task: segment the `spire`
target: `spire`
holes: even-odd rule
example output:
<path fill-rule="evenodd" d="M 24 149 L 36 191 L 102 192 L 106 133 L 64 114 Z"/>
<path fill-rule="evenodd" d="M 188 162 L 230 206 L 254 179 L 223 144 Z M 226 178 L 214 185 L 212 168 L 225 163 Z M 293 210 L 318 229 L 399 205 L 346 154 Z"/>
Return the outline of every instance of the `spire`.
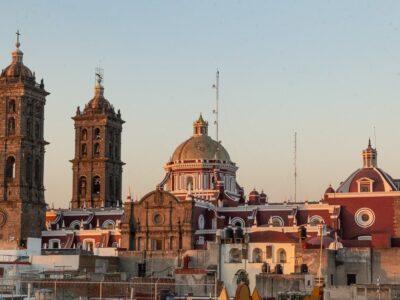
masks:
<path fill-rule="evenodd" d="M 377 153 L 376 149 L 372 147 L 371 142 L 371 141 L 369 138 L 367 148 L 362 151 L 363 163 L 363 168 L 372 168 L 377 167 Z"/>
<path fill-rule="evenodd" d="M 198 120 L 193 123 L 194 133 L 194 135 L 207 135 L 208 133 L 208 122 L 206 122 L 203 118 L 201 112 Z"/>

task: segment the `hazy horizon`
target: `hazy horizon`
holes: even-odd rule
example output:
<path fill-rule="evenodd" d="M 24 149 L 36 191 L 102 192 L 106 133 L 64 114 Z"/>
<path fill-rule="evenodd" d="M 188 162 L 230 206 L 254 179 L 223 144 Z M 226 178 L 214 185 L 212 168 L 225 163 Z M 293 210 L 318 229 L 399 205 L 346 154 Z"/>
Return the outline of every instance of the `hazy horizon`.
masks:
<path fill-rule="evenodd" d="M 10 64 L 17 28 L 21 31 L 21 49 L 24 53 L 24 62 L 39 78 L 43 78 L 49 93 L 45 110 L 45 139 L 51 143 L 46 149 L 45 162 L 46 202 L 57 207 L 68 207 L 72 189 L 72 172 L 69 160 L 73 158 L 74 132 L 72 118 L 77 106 L 83 107 L 93 96 L 95 67 L 101 65 L 105 75 L 105 96 L 121 113 L 125 121 L 122 138 L 122 158 L 125 163 L 123 175 L 123 199 L 130 185 L 133 194 L 139 197 L 154 189 L 164 176 L 163 167 L 177 146 L 192 135 L 192 124 L 201 111 L 210 124 L 209 133 L 214 138 L 213 113 L 215 92 L 212 88 L 217 67 L 221 75 L 220 140 L 238 166 L 238 181 L 248 194 L 253 188 L 264 190 L 273 202 L 286 200 L 293 195 L 293 134 L 298 133 L 298 201 L 318 200 L 329 185 L 336 186 L 362 165 L 361 152 L 367 145 L 369 137 L 375 142 L 373 130 L 375 125 L 379 166 L 396 178 L 400 176 L 400 162 L 398 158 L 400 135 L 396 129 L 400 107 L 400 3 L 395 1 L 337 1 L 333 2 L 309 1 L 296 2 L 292 1 L 122 1 L 113 3 L 105 1 L 47 1 L 33 2 L 23 0 L 0 4 L 0 69 Z"/>

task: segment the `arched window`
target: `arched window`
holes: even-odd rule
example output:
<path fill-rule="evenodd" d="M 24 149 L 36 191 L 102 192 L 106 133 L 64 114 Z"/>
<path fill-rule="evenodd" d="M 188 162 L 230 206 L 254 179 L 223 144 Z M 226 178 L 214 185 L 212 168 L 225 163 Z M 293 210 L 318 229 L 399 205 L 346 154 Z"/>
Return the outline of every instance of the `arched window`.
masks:
<path fill-rule="evenodd" d="M 240 271 L 236 272 L 235 276 L 236 278 L 236 282 L 238 285 L 242 283 L 248 284 L 249 282 L 248 275 L 246 271 L 244 270 L 238 270 Z"/>
<path fill-rule="evenodd" d="M 15 113 L 16 109 L 16 107 L 15 100 L 10 100 L 8 103 L 8 112 L 11 113 Z"/>
<path fill-rule="evenodd" d="M 94 132 L 94 139 L 100 139 L 101 137 L 100 129 L 98 128 L 96 128 Z"/>
<path fill-rule="evenodd" d="M 205 228 L 205 219 L 203 214 L 200 214 L 198 220 L 198 228 L 201 230 Z"/>
<path fill-rule="evenodd" d="M 101 183 L 100 178 L 99 176 L 95 176 L 93 179 L 93 184 L 92 193 L 95 194 L 100 194 L 101 187 Z"/>
<path fill-rule="evenodd" d="M 242 261 L 242 254 L 240 249 L 236 248 L 232 248 L 229 253 L 229 262 L 232 263 L 241 263 Z"/>
<path fill-rule="evenodd" d="M 287 258 L 286 255 L 286 251 L 283 249 L 279 249 L 277 252 L 277 259 L 279 263 L 286 263 Z"/>
<path fill-rule="evenodd" d="M 99 156 L 100 154 L 100 147 L 99 143 L 95 143 L 94 146 L 94 156 Z"/>
<path fill-rule="evenodd" d="M 315 215 L 310 218 L 310 220 L 309 225 L 312 226 L 316 226 L 320 224 L 323 224 L 324 222 L 322 217 L 318 215 Z"/>
<path fill-rule="evenodd" d="M 211 181 L 211 189 L 215 189 L 216 185 L 216 180 L 214 176 L 212 176 Z"/>
<path fill-rule="evenodd" d="M 110 141 L 109 146 L 109 157 L 112 158 L 114 157 L 113 149 L 113 145 Z"/>
<path fill-rule="evenodd" d="M 32 128 L 32 123 L 30 118 L 28 118 L 26 122 L 26 133 L 27 137 L 29 137 L 30 139 L 32 132 L 31 126 Z"/>
<path fill-rule="evenodd" d="M 85 198 L 86 196 L 87 184 L 86 177 L 82 176 L 81 178 L 80 176 L 79 183 L 79 194 L 81 198 Z"/>
<path fill-rule="evenodd" d="M 41 166 L 40 161 L 41 160 L 37 159 L 35 161 L 35 182 L 36 186 L 41 186 Z"/>
<path fill-rule="evenodd" d="M 234 217 L 233 219 L 232 217 L 231 223 L 233 226 L 238 227 L 244 228 L 245 227 L 245 223 L 243 219 L 239 217 Z"/>
<path fill-rule="evenodd" d="M 7 128 L 8 135 L 14 135 L 15 133 L 15 121 L 14 117 L 11 117 L 8 119 Z"/>
<path fill-rule="evenodd" d="M 282 218 L 278 216 L 274 216 L 272 217 L 271 218 L 271 223 L 273 227 L 282 227 L 284 226 L 284 222 Z"/>
<path fill-rule="evenodd" d="M 260 248 L 256 248 L 253 250 L 252 257 L 253 263 L 261 263 L 262 261 L 263 256 L 262 254 L 262 250 Z"/>
<path fill-rule="evenodd" d="M 6 165 L 5 176 L 6 174 L 6 179 L 10 180 L 15 178 L 15 158 L 12 156 L 11 156 L 7 158 Z"/>
<path fill-rule="evenodd" d="M 121 181 L 119 177 L 117 175 L 115 182 L 115 197 L 116 199 L 120 199 L 121 197 Z"/>
<path fill-rule="evenodd" d="M 112 175 L 109 178 L 109 193 L 111 199 L 114 195 L 114 179 Z"/>
<path fill-rule="evenodd" d="M 87 139 L 87 130 L 86 129 L 82 129 L 81 134 L 81 139 L 82 141 L 86 141 Z"/>
<path fill-rule="evenodd" d="M 36 138 L 40 138 L 41 134 L 40 136 L 40 126 L 39 122 L 35 122 L 35 136 Z"/>
<path fill-rule="evenodd" d="M 115 225 L 116 226 L 114 221 L 112 220 L 107 220 L 103 222 L 102 227 L 104 229 L 109 229 L 111 230 L 115 229 Z"/>
<path fill-rule="evenodd" d="M 75 230 L 80 230 L 80 221 L 78 220 L 76 220 L 72 222 L 71 223 L 69 226 L 70 229 Z"/>
<path fill-rule="evenodd" d="M 26 161 L 26 183 L 27 181 L 28 185 L 31 185 L 32 183 L 32 160 L 31 156 L 28 155 Z"/>
<path fill-rule="evenodd" d="M 191 176 L 187 176 L 186 181 L 186 189 L 189 190 L 193 190 L 193 177 Z"/>
<path fill-rule="evenodd" d="M 81 147 L 81 155 L 82 157 L 86 157 L 87 155 L 87 146 L 86 144 L 82 144 Z"/>

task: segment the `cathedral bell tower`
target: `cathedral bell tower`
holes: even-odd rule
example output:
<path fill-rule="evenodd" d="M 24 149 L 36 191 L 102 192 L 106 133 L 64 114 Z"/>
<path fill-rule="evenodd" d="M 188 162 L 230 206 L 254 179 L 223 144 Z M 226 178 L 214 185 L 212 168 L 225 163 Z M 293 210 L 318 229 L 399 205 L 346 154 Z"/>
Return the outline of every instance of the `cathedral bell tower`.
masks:
<path fill-rule="evenodd" d="M 120 110 L 116 113 L 113 107 L 108 100 L 104 98 L 104 88 L 102 82 L 102 76 L 99 72 L 96 76 L 95 94 L 94 98 L 87 103 L 83 111 L 78 107 L 76 114 L 73 118 L 75 126 L 75 157 L 71 161 L 73 165 L 73 194 L 71 204 L 71 208 L 85 208 L 114 207 L 121 203 L 122 173 L 122 167 L 124 164 L 121 160 L 121 139 L 122 125 L 124 122 L 121 118 Z"/>
<path fill-rule="evenodd" d="M 43 137 L 45 97 L 50 94 L 45 91 L 43 80 L 39 83 L 36 82 L 35 74 L 23 64 L 23 53 L 20 49 L 19 32 L 17 32 L 16 50 L 12 52 L 12 63 L 6 68 L 2 70 L 0 77 L 0 128 L 0 249 L 16 249 L 26 246 L 27 237 L 41 238 L 41 230 L 44 230 L 46 205 L 44 199 L 43 171 L 45 148 L 47 144 Z"/>

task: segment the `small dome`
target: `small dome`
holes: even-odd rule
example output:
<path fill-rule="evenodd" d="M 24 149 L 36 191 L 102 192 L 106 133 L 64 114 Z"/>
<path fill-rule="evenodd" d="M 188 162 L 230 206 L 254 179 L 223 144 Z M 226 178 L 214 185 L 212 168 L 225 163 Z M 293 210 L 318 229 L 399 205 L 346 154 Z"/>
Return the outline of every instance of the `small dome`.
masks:
<path fill-rule="evenodd" d="M 326 189 L 325 194 L 330 193 L 335 193 L 335 191 L 331 185 L 328 185 L 330 186 Z"/>
<path fill-rule="evenodd" d="M 19 40 L 17 40 L 16 46 L 16 50 L 12 52 L 12 63 L 1 72 L 0 78 L 15 78 L 30 79 L 34 79 L 35 77 L 31 70 L 23 64 L 23 52 L 19 49 L 20 45 Z"/>
<path fill-rule="evenodd" d="M 261 195 L 259 196 L 261 204 L 266 204 L 267 200 L 267 196 L 263 191 L 259 194 Z"/>
<path fill-rule="evenodd" d="M 254 189 L 249 193 L 249 199 L 248 204 L 251 205 L 259 205 L 260 203 L 260 196 L 258 192 Z"/>
<path fill-rule="evenodd" d="M 91 99 L 85 107 L 84 109 L 84 113 L 93 112 L 97 112 L 101 113 L 106 112 L 110 112 L 115 113 L 113 107 L 110 103 L 104 96 L 104 87 L 99 84 L 97 84 L 95 88 L 95 94 L 94 98 Z"/>
<path fill-rule="evenodd" d="M 259 195 L 258 191 L 254 188 L 249 194 L 249 196 L 259 196 Z"/>

